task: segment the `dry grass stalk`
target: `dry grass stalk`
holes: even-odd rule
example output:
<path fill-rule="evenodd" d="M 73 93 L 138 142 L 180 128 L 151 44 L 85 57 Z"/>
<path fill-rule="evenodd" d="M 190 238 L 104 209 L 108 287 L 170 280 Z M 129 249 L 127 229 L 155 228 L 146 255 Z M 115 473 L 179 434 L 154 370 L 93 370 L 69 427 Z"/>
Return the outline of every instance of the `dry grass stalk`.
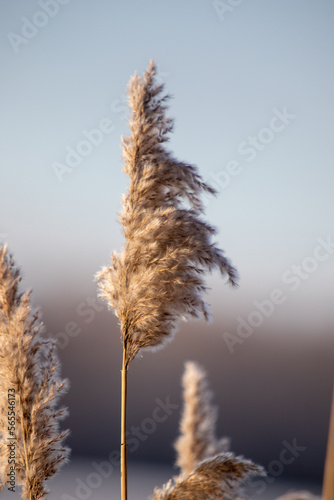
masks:
<path fill-rule="evenodd" d="M 121 434 L 121 478 L 122 500 L 127 499 L 126 444 L 126 391 L 128 365 L 142 348 L 156 348 L 171 339 L 179 318 L 187 319 L 200 317 L 209 318 L 208 308 L 202 297 L 205 291 L 204 273 L 217 268 L 228 277 L 231 284 L 236 286 L 237 272 L 222 252 L 212 241 L 215 229 L 201 219 L 203 207 L 200 197 L 203 192 L 215 194 L 215 190 L 202 181 L 196 167 L 176 160 L 164 145 L 173 127 L 173 121 L 166 116 L 168 95 L 162 95 L 164 87 L 155 82 L 156 65 L 152 62 L 143 77 L 133 76 L 129 85 L 129 105 L 133 113 L 129 123 L 131 134 L 123 140 L 124 171 L 130 176 L 130 187 L 123 201 L 123 209 L 120 219 L 126 241 L 124 251 L 113 254 L 111 266 L 103 268 L 97 275 L 101 296 L 115 312 L 120 321 L 123 346 Z"/>
<path fill-rule="evenodd" d="M 334 500 L 334 385 L 333 387 L 332 400 L 330 417 L 328 438 L 326 458 L 325 464 L 323 486 L 323 495 L 322 493 L 323 500 Z"/>
<path fill-rule="evenodd" d="M 181 474 L 172 480 L 163 487 L 154 491 L 153 500 L 201 500 L 205 499 L 216 500 L 220 499 L 229 500 L 236 500 L 245 497 L 240 487 L 248 478 L 254 475 L 265 475 L 263 468 L 241 457 L 236 457 L 231 453 L 225 451 L 228 444 L 226 437 L 222 440 L 216 440 L 215 433 L 216 411 L 210 406 L 211 394 L 208 389 L 205 372 L 194 363 L 187 363 L 183 380 L 183 386 L 184 408 L 180 426 L 181 435 L 175 445 L 177 452 L 177 464 L 181 469 Z"/>
<path fill-rule="evenodd" d="M 184 474 L 188 474 L 203 460 L 229 450 L 229 438 L 223 438 L 218 441 L 215 435 L 215 426 L 217 418 L 217 410 L 211 404 L 212 395 L 208 388 L 206 373 L 199 366 L 192 362 L 187 362 L 185 366 L 185 372 L 182 379 L 183 389 L 184 408 L 180 424 L 180 436 L 174 445 L 177 452 L 177 458 L 176 463 Z"/>
<path fill-rule="evenodd" d="M 70 450 L 62 443 L 69 432 L 59 432 L 59 420 L 65 417 L 67 412 L 64 408 L 56 409 L 57 400 L 67 388 L 67 380 L 60 380 L 58 374 L 60 368 L 54 341 L 43 339 L 41 335 L 42 325 L 37 312 L 32 312 L 30 301 L 31 291 L 24 294 L 19 292 L 20 274 L 6 248 L 0 246 L 0 478 L 2 478 L 2 487 L 6 484 L 9 471 L 8 454 L 8 389 L 15 389 L 15 460 L 16 474 L 15 483 L 22 486 L 22 498 L 27 500 L 44 499 L 47 492 L 45 481 L 58 471 L 66 461 Z"/>
<path fill-rule="evenodd" d="M 214 193 L 213 189 L 202 181 L 195 167 L 176 160 L 164 146 L 173 127 L 173 121 L 165 116 L 167 95 L 161 96 L 164 87 L 155 83 L 155 66 L 152 61 L 143 78 L 136 75 L 131 79 L 129 87 L 129 104 L 132 111 L 130 122 L 131 135 L 123 140 L 124 171 L 129 175 L 131 182 L 129 190 L 124 199 L 121 217 L 126 243 L 123 252 L 113 254 L 111 267 L 102 269 L 98 276 L 101 295 L 115 311 L 120 321 L 124 353 L 122 375 L 122 384 L 126 386 L 126 373 L 130 362 L 142 348 L 159 346 L 172 337 L 178 317 L 189 318 L 208 317 L 208 310 L 202 296 L 206 289 L 203 278 L 204 272 L 218 267 L 223 274 L 227 273 L 231 283 L 236 285 L 237 273 L 223 254 L 210 240 L 216 231 L 199 217 L 204 209 L 199 196 L 203 191 Z M 122 488 L 126 489 L 126 427 L 125 422 L 126 404 L 122 402 L 122 436 L 121 440 L 122 458 Z M 123 386 L 122 393 L 124 399 L 127 389 Z"/>
<path fill-rule="evenodd" d="M 275 500 L 334 500 L 334 387 L 333 387 L 331 411 L 330 417 L 328 439 L 323 482 L 322 497 L 317 496 L 310 492 L 305 490 L 302 491 L 290 492 L 279 497 Z"/>

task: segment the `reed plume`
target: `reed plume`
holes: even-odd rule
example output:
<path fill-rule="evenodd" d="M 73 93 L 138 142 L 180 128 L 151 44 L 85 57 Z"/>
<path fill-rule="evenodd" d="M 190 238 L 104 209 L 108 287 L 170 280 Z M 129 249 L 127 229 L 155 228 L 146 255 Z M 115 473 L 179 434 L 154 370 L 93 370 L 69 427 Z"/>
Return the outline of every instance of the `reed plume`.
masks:
<path fill-rule="evenodd" d="M 196 167 L 179 161 L 164 146 L 173 127 L 173 119 L 166 117 L 167 102 L 170 95 L 162 95 L 164 86 L 155 83 L 156 65 L 152 61 L 143 78 L 135 74 L 129 83 L 129 105 L 133 113 L 129 122 L 131 134 L 123 140 L 124 171 L 129 175 L 131 183 L 123 202 L 123 209 L 120 219 L 126 241 L 123 252 L 112 254 L 111 266 L 103 268 L 97 275 L 102 297 L 116 313 L 119 319 L 123 342 L 126 352 L 126 367 L 142 348 L 162 346 L 166 340 L 170 340 L 178 319 L 209 317 L 208 308 L 202 297 L 205 291 L 204 272 L 218 268 L 223 275 L 227 274 L 230 283 L 236 286 L 237 272 L 223 253 L 212 241 L 215 229 L 202 220 L 203 205 L 200 197 L 203 192 L 214 194 L 215 190 L 203 182 Z"/>
<path fill-rule="evenodd" d="M 263 469 L 250 461 L 240 457 L 236 457 L 231 453 L 226 453 L 203 461 L 187 476 L 182 475 L 166 484 L 162 489 L 155 489 L 153 496 L 153 500 L 201 500 L 205 499 L 216 500 L 239 500 L 241 497 L 240 489 L 242 484 L 250 477 L 256 475 L 263 475 Z"/>
<path fill-rule="evenodd" d="M 67 460 L 69 449 L 63 443 L 69 431 L 59 432 L 59 421 L 66 416 L 68 410 L 56 407 L 58 400 L 68 386 L 68 381 L 59 379 L 60 366 L 56 351 L 55 341 L 42 338 L 42 324 L 39 319 L 39 313 L 32 310 L 30 303 L 31 292 L 23 293 L 19 292 L 20 272 L 5 247 L 0 246 L 0 476 L 3 488 L 7 484 L 10 467 L 8 460 L 8 437 L 14 443 L 15 467 L 15 485 L 22 485 L 22 498 L 27 500 L 44 499 L 48 491 L 45 483 Z M 8 393 L 15 395 L 15 405 L 11 406 L 15 414 L 11 436 L 8 431 Z"/>
<path fill-rule="evenodd" d="M 170 481 L 160 489 L 155 489 L 152 500 L 202 500 L 206 498 L 213 500 L 222 499 L 227 500 L 238 500 L 245 496 L 241 488 L 242 484 L 253 475 L 265 475 L 263 468 L 242 457 L 235 457 L 233 453 L 227 451 L 229 441 L 225 438 L 218 440 L 215 436 L 215 426 L 217 413 L 211 404 L 212 395 L 208 388 L 205 372 L 196 365 L 198 364 L 187 362 L 183 379 L 183 390 L 184 406 L 182 418 L 180 424 L 180 436 L 176 442 L 175 446 L 177 453 L 176 465 L 180 467 L 181 471 L 179 476 Z"/>
<path fill-rule="evenodd" d="M 215 435 L 215 426 L 217 418 L 217 409 L 211 405 L 212 394 L 209 390 L 206 374 L 196 363 L 191 362 L 187 362 L 185 366 L 185 370 L 182 381 L 183 389 L 184 408 L 180 424 L 180 436 L 174 445 L 177 453 L 176 465 L 180 467 L 182 473 L 188 474 L 203 460 L 224 452 L 228 451 L 229 447 L 229 439 L 225 437 L 218 440 Z"/>
<path fill-rule="evenodd" d="M 297 491 L 289 492 L 277 498 L 276 500 L 324 500 L 324 497 L 318 496 L 308 491 L 304 490 L 300 491 Z"/>

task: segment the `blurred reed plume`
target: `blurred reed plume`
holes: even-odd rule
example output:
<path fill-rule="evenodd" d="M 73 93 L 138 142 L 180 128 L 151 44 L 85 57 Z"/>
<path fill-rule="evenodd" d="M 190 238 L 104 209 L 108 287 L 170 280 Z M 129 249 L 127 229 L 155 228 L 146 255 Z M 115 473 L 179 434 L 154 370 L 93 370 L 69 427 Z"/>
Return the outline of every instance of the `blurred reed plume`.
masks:
<path fill-rule="evenodd" d="M 176 465 L 179 466 L 183 473 L 188 474 L 194 469 L 197 464 L 203 460 L 224 452 L 228 451 L 229 447 L 229 439 L 225 437 L 219 440 L 215 436 L 215 425 L 217 418 L 217 410 L 211 404 L 212 395 L 208 388 L 206 373 L 196 364 L 192 362 L 187 362 L 185 366 L 185 370 L 182 381 L 183 387 L 184 408 L 182 418 L 180 424 L 180 436 L 175 444 L 177 455 Z"/>
<path fill-rule="evenodd" d="M 242 484 L 249 478 L 255 475 L 263 475 L 262 468 L 249 461 L 240 457 L 236 457 L 231 453 L 226 453 L 203 461 L 186 477 L 181 476 L 169 482 L 161 489 L 154 490 L 153 500 L 202 500 L 206 499 L 215 500 L 239 500 L 241 497 L 245 499 L 245 495 L 242 496 L 240 492 Z"/>
<path fill-rule="evenodd" d="M 45 481 L 58 471 L 67 460 L 69 449 L 63 443 L 69 431 L 59 432 L 59 421 L 68 414 L 65 408 L 56 409 L 59 397 L 65 392 L 69 382 L 58 377 L 60 367 L 54 340 L 42 338 L 42 324 L 39 319 L 39 312 L 33 312 L 30 303 L 31 291 L 24 294 L 19 292 L 20 272 L 5 247 L 0 246 L 0 469 L 1 487 L 15 485 L 13 489 L 18 485 L 22 486 L 22 498 L 27 500 L 44 499 L 47 492 Z M 11 462 L 9 459 L 8 442 L 12 443 Z M 10 483 L 8 474 L 13 478 Z M 15 469 L 11 468 L 14 462 Z"/>
<path fill-rule="evenodd" d="M 312 492 L 301 490 L 303 491 L 296 491 L 287 493 L 277 498 L 276 500 L 324 500 L 325 497 L 321 497 L 313 494 Z"/>
<path fill-rule="evenodd" d="M 202 180 L 196 167 L 177 160 L 166 148 L 164 144 L 173 128 L 173 120 L 166 116 L 167 102 L 170 96 L 163 94 L 164 86 L 155 82 L 156 66 L 151 61 L 149 67 L 142 77 L 135 74 L 129 82 L 129 103 L 132 113 L 129 123 L 131 135 L 123 139 L 124 172 L 129 175 L 131 183 L 123 202 L 123 210 L 120 217 L 126 242 L 122 253 L 113 253 L 110 267 L 104 267 L 97 275 L 101 296 L 115 312 L 119 319 L 123 345 L 122 389 L 121 472 L 122 500 L 127 499 L 126 460 L 126 402 L 128 365 L 142 348 L 156 348 L 171 339 L 179 318 L 187 319 L 203 317 L 209 319 L 208 308 L 202 297 L 206 289 L 204 281 L 205 272 L 218 268 L 223 275 L 227 274 L 230 284 L 237 285 L 237 271 L 212 240 L 216 230 L 202 219 L 203 205 L 200 197 L 205 191 L 214 195 L 215 191 Z"/>
<path fill-rule="evenodd" d="M 177 455 L 176 464 L 180 469 L 180 475 L 171 480 L 163 487 L 154 491 L 153 500 L 203 500 L 204 498 L 229 500 L 242 498 L 246 498 L 240 486 L 250 477 L 256 475 L 265 475 L 263 468 L 241 457 L 236 457 L 228 451 L 229 441 L 225 438 L 218 440 L 215 435 L 215 426 L 217 415 L 216 409 L 212 407 L 211 402 L 212 395 L 209 391 L 205 373 L 196 363 L 187 362 L 183 379 L 183 391 L 184 405 L 182 418 L 180 424 L 180 436 L 175 444 Z"/>

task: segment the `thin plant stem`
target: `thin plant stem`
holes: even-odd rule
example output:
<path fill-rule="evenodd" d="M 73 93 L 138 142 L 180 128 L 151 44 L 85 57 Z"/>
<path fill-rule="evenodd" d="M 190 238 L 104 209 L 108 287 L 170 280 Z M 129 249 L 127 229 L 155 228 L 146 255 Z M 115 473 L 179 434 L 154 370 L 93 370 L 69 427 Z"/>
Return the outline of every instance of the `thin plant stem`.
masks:
<path fill-rule="evenodd" d="M 127 500 L 127 454 L 126 431 L 126 424 L 127 402 L 127 374 L 126 351 L 126 345 L 123 345 L 123 361 L 122 365 L 121 378 L 121 451 L 121 500 Z"/>
<path fill-rule="evenodd" d="M 323 487 L 322 496 L 323 500 L 334 500 L 334 385 L 333 387 L 332 402 L 329 429 L 326 458 L 324 473 Z"/>

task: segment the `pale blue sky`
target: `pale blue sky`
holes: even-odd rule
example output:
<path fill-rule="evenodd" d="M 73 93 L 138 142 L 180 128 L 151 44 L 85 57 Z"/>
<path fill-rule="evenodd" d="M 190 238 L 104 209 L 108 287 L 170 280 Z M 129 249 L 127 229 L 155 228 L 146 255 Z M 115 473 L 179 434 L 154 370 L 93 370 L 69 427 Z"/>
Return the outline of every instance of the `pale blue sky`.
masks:
<path fill-rule="evenodd" d="M 218 242 L 238 268 L 241 276 L 240 289 L 232 293 L 217 277 L 210 280 L 213 290 L 211 301 L 216 314 L 245 314 L 253 309 L 253 300 L 263 300 L 276 287 L 283 290 L 288 299 L 275 312 L 275 320 L 282 331 L 294 327 L 308 331 L 332 329 L 334 320 L 332 304 L 334 253 L 316 266 L 295 292 L 282 279 L 282 274 L 312 255 L 320 237 L 334 236 L 333 220 L 334 210 L 333 192 L 334 180 L 332 153 L 334 66 L 334 4 L 328 0 L 266 0 L 244 1 L 220 18 L 212 1 L 198 0 L 190 2 L 145 0 L 140 2 L 70 0 L 55 8 L 48 4 L 54 15 L 40 13 L 48 2 L 2 0 L 0 8 L 0 48 L 2 61 L 1 96 L 1 161 L 0 238 L 6 241 L 25 273 L 26 285 L 34 288 L 37 300 L 47 302 L 62 294 L 72 298 L 87 294 L 93 289 L 92 278 L 100 266 L 106 264 L 111 250 L 121 248 L 122 240 L 116 214 L 128 181 L 121 169 L 120 136 L 127 133 L 124 103 L 127 82 L 136 69 L 141 74 L 151 58 L 156 60 L 161 78 L 172 96 L 170 115 L 175 118 L 175 130 L 169 146 L 178 158 L 197 165 L 205 180 L 223 179 L 228 163 L 233 160 L 239 173 L 224 187 L 217 185 L 220 195 L 207 203 L 206 218 L 218 227 Z M 71 173 L 65 173 L 60 183 L 53 169 L 54 162 L 64 163 L 67 147 L 74 148 L 85 138 L 82 131 L 96 129 L 105 118 L 112 121 L 114 128 Z M 18 38 L 28 21 L 43 24 L 24 43 Z M 245 150 L 259 134 L 259 149 Z M 285 122 L 273 118 L 285 109 L 289 116 Z"/>
<path fill-rule="evenodd" d="M 156 397 L 177 400 L 183 361 L 194 358 L 208 370 L 220 412 L 221 435 L 231 436 L 234 451 L 266 465 L 277 458 L 283 440 L 297 439 L 308 451 L 283 473 L 321 476 L 333 374 L 334 279 L 334 196 L 333 144 L 334 106 L 334 4 L 332 0 L 182 0 L 136 0 L 1 0 L 0 5 L 0 52 L 2 61 L 0 139 L 0 241 L 6 241 L 23 271 L 24 287 L 34 288 L 34 304 L 41 305 L 47 333 L 66 341 L 58 346 L 65 376 L 71 380 L 71 389 L 64 404 L 69 404 L 72 453 L 103 454 L 118 448 L 119 376 L 121 349 L 117 320 L 108 312 L 90 307 L 97 294 L 93 276 L 108 260 L 112 250 L 122 248 L 122 233 L 116 217 L 129 179 L 122 173 L 121 135 L 127 134 L 126 86 L 133 71 L 144 72 L 151 58 L 156 60 L 160 79 L 166 83 L 166 91 L 172 94 L 169 114 L 176 119 L 170 147 L 178 159 L 198 165 L 201 175 L 219 190 L 217 198 L 206 200 L 206 219 L 218 227 L 217 241 L 240 272 L 240 289 L 232 291 L 217 274 L 207 280 L 212 288 L 209 298 L 214 314 L 212 326 L 201 323 L 182 325 L 173 342 L 162 351 L 136 360 L 130 370 L 129 426 L 151 415 Z M 111 122 L 115 128 L 69 173 L 59 182 L 53 168 L 55 162 L 64 163 L 68 150 L 80 148 L 86 132 Z M 176 438 L 178 414 L 131 458 L 172 461 L 170 443 Z M 254 335 L 240 337 L 242 321 L 259 322 Z M 67 326 L 75 322 L 80 332 L 75 337 L 65 336 Z M 237 5 L 219 17 L 214 5 Z M 74 496 L 75 476 L 67 491 Z M 80 313 L 83 305 L 94 320 Z M 230 345 L 226 333 L 240 343 Z"/>

